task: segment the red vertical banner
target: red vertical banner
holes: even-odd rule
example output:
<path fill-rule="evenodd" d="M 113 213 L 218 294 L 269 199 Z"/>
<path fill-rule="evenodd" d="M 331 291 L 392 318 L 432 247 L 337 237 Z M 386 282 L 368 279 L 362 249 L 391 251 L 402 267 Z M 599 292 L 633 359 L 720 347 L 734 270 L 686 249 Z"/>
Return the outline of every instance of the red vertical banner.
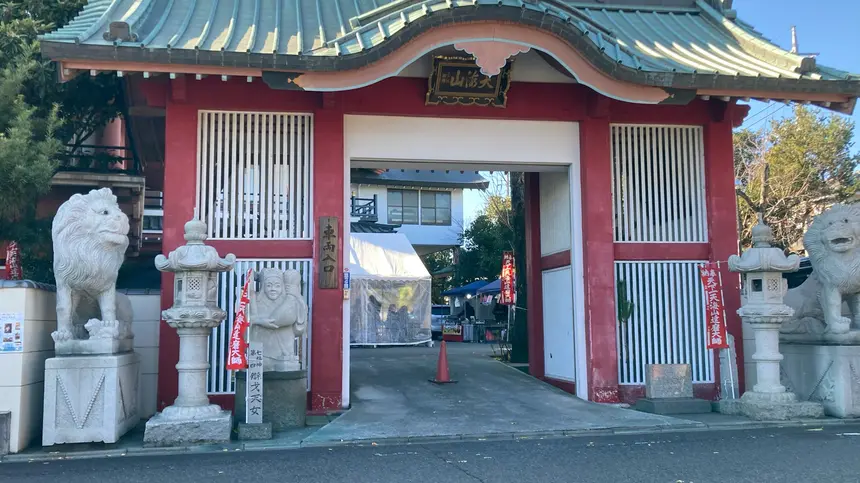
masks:
<path fill-rule="evenodd" d="M 226 366 L 227 370 L 240 370 L 248 367 L 245 334 L 248 326 L 247 315 L 247 306 L 249 302 L 249 286 L 252 279 L 252 271 L 250 268 L 246 275 L 246 279 L 241 294 L 230 336 L 229 345 L 228 358 Z"/>
<path fill-rule="evenodd" d="M 724 311 L 722 295 L 722 289 L 719 274 L 719 267 L 717 263 L 709 262 L 699 266 L 700 275 L 704 288 L 706 297 L 705 301 L 707 336 L 707 349 L 716 349 L 729 348 L 726 333 L 726 327 L 724 319 Z"/>
<path fill-rule="evenodd" d="M 498 303 L 504 305 L 514 305 L 516 292 L 515 289 L 515 263 L 513 251 L 505 251 L 503 254 L 503 258 L 501 280 L 501 289 Z"/>
<path fill-rule="evenodd" d="M 20 280 L 23 278 L 23 274 L 20 257 L 20 250 L 17 242 L 13 241 L 7 245 L 5 264 L 5 280 Z"/>

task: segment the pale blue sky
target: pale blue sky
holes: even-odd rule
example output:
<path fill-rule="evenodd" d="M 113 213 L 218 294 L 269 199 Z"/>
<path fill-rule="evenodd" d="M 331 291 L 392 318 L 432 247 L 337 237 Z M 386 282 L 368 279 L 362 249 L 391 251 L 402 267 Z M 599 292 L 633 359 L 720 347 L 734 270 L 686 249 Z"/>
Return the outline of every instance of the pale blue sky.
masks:
<path fill-rule="evenodd" d="M 860 75 L 860 0 L 735 0 L 734 5 L 740 18 L 752 25 L 767 38 L 787 50 L 791 47 L 791 25 L 797 26 L 800 53 L 820 53 L 816 60 L 821 64 Z M 779 119 L 791 113 L 791 107 L 780 103 L 764 103 L 751 101 L 751 110 L 743 127 L 762 128 L 772 119 Z M 464 199 L 467 227 L 483 204 L 481 192 L 467 189 Z M 854 152 L 860 152 L 860 140 L 857 135 L 860 124 L 860 106 L 851 117 L 855 124 Z M 486 177 L 490 173 L 481 173 Z"/>

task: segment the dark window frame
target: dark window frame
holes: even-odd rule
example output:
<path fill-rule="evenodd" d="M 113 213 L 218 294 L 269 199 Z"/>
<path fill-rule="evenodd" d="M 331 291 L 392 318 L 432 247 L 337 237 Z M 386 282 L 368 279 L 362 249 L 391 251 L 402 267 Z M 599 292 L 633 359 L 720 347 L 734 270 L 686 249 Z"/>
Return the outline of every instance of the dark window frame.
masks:
<path fill-rule="evenodd" d="M 402 189 L 389 189 L 387 192 L 387 222 L 392 224 L 411 225 L 420 225 L 420 190 Z M 404 194 L 411 194 L 415 193 L 415 205 L 409 204 L 404 204 Z M 392 194 L 400 194 L 400 203 L 392 203 Z M 414 220 L 411 216 L 407 218 L 405 209 L 414 210 Z M 399 209 L 399 215 L 391 211 Z"/>

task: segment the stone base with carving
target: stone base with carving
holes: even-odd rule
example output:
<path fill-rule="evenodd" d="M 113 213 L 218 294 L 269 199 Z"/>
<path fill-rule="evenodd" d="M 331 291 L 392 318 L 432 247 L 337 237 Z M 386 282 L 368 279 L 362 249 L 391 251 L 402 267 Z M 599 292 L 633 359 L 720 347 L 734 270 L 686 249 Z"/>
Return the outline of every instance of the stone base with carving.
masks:
<path fill-rule="evenodd" d="M 116 355 L 58 357 L 47 359 L 45 363 L 44 409 L 42 445 L 47 446 L 63 443 L 102 442 L 114 443 L 140 421 L 137 407 L 139 383 L 139 357 L 133 352 Z"/>
<path fill-rule="evenodd" d="M 295 371 L 283 372 L 271 371 L 263 373 L 263 421 L 272 423 L 274 431 L 281 431 L 298 427 L 304 427 L 306 423 L 307 391 L 307 371 Z M 245 413 L 246 375 L 245 371 L 237 371 L 236 376 L 235 409 L 238 420 L 245 420 Z"/>
<path fill-rule="evenodd" d="M 205 412 L 194 417 L 180 418 L 168 412 L 171 407 L 165 409 L 165 412 L 158 413 L 146 422 L 144 437 L 144 447 L 161 447 L 225 443 L 229 442 L 232 428 L 232 415 L 230 411 L 222 410 L 216 406 L 217 410 Z"/>
<path fill-rule="evenodd" d="M 752 391 L 748 391 L 739 399 L 727 399 L 716 402 L 714 406 L 717 412 L 730 415 L 742 415 L 754 420 L 763 421 L 780 421 L 802 419 L 824 418 L 824 410 L 821 404 L 812 402 L 798 401 L 796 394 L 790 392 L 778 393 L 759 393 Z"/>
<path fill-rule="evenodd" d="M 782 384 L 796 392 L 801 399 L 808 399 L 823 404 L 827 415 L 843 418 L 860 417 L 860 345 L 832 345 L 783 343 L 781 348 L 784 358 L 782 362 Z"/>
<path fill-rule="evenodd" d="M 101 338 L 103 339 L 73 339 L 55 342 L 55 354 L 59 356 L 68 355 L 105 355 L 125 353 L 132 351 L 134 343 L 133 338 L 115 339 Z"/>

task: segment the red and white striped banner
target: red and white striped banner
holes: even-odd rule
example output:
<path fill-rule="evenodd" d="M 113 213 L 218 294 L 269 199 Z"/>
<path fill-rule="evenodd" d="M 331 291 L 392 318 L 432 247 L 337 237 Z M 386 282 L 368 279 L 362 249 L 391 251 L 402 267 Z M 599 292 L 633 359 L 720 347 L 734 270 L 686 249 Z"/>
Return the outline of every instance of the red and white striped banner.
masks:
<path fill-rule="evenodd" d="M 503 261 L 501 279 L 501 283 L 499 299 L 499 304 L 504 305 L 514 305 L 516 297 L 515 282 L 515 271 L 514 254 L 510 251 L 505 251 L 503 254 Z"/>
<path fill-rule="evenodd" d="M 5 262 L 5 280 L 21 280 L 23 277 L 23 273 L 21 265 L 20 250 L 16 241 L 12 241 L 7 246 Z"/>
<path fill-rule="evenodd" d="M 246 279 L 241 294 L 230 336 L 228 356 L 226 367 L 229 370 L 239 370 L 248 368 L 247 353 L 247 343 L 245 336 L 248 327 L 247 314 L 247 308 L 249 301 L 249 286 L 252 279 L 252 271 L 250 268 L 246 275 Z"/>
<path fill-rule="evenodd" d="M 705 302 L 706 314 L 707 336 L 707 349 L 718 349 L 729 348 L 726 333 L 726 328 L 724 316 L 724 310 L 722 294 L 721 279 L 719 273 L 719 265 L 714 262 L 709 262 L 699 266 L 700 276 L 704 287 L 706 298 Z"/>

